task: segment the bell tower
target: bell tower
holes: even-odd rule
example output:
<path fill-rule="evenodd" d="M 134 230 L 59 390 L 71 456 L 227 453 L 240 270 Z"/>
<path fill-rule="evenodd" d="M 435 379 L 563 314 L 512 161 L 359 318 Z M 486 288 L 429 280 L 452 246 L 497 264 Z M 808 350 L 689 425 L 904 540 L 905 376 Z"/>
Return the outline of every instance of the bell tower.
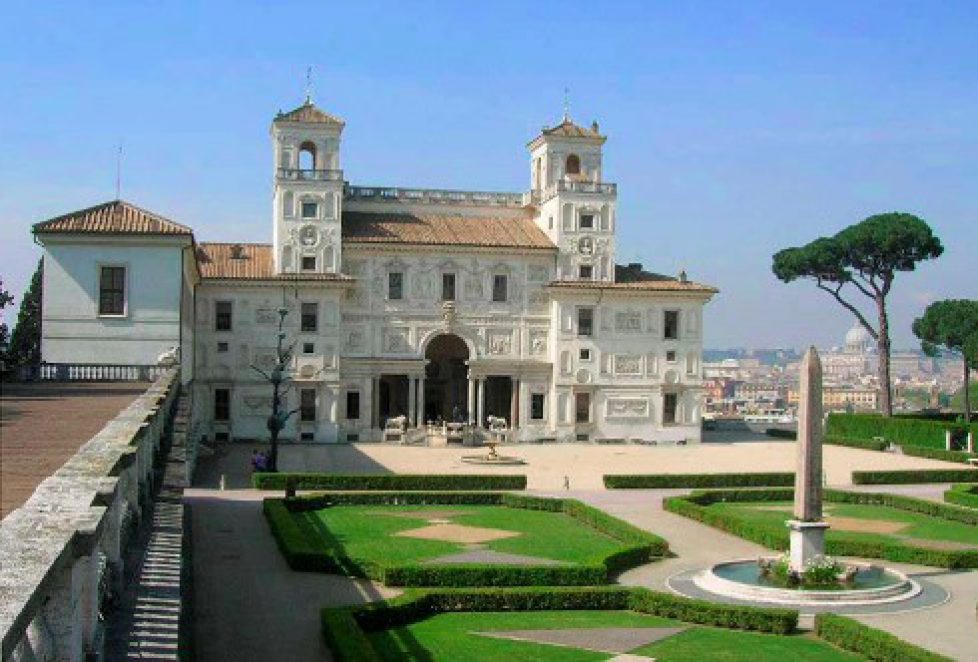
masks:
<path fill-rule="evenodd" d="M 315 107 L 308 95 L 303 105 L 287 113 L 280 112 L 271 123 L 274 158 L 274 257 L 276 274 L 339 273 L 341 268 L 341 220 L 344 184 L 343 172 L 340 165 L 340 141 L 345 122 Z"/>
<path fill-rule="evenodd" d="M 531 171 L 530 196 L 538 211 L 535 221 L 559 249 L 557 276 L 558 280 L 585 280 L 614 281 L 616 184 L 604 182 L 602 176 L 602 148 L 607 138 L 600 133 L 597 121 L 587 128 L 574 124 L 565 103 L 565 111 L 561 123 L 553 127 L 544 127 L 539 135 L 528 144 Z"/>

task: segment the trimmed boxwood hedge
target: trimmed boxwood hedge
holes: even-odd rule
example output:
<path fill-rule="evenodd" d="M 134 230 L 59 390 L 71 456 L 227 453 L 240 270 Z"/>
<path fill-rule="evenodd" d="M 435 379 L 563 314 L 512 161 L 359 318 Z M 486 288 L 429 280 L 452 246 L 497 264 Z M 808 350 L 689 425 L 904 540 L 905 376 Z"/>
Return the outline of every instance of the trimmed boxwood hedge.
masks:
<path fill-rule="evenodd" d="M 797 439 L 797 432 L 793 430 L 781 428 L 768 428 L 764 431 L 766 435 L 771 437 L 785 439 Z"/>
<path fill-rule="evenodd" d="M 917 457 L 921 457 L 965 464 L 968 464 L 969 458 L 978 458 L 978 455 L 962 451 L 948 451 L 944 449 L 939 449 L 919 446 L 907 445 L 902 445 L 901 447 L 903 454 Z"/>
<path fill-rule="evenodd" d="M 857 484 L 873 485 L 900 484 L 950 483 L 957 482 L 978 482 L 978 469 L 923 469 L 919 470 L 893 470 L 871 471 L 852 471 L 852 483 Z"/>
<path fill-rule="evenodd" d="M 945 502 L 976 509 L 978 509 L 978 485 L 974 484 L 961 484 L 957 485 L 953 485 L 949 490 L 945 491 L 943 497 Z"/>
<path fill-rule="evenodd" d="M 409 624 L 439 613 L 451 612 L 568 610 L 630 610 L 697 624 L 778 634 L 792 633 L 797 626 L 798 614 L 797 610 L 719 604 L 638 588 L 610 587 L 530 587 L 498 589 L 441 589 L 407 592 L 401 597 L 357 607 L 323 609 L 320 614 L 323 635 L 335 659 L 339 661 L 381 660 L 366 633 Z"/>
<path fill-rule="evenodd" d="M 709 504 L 721 502 L 746 502 L 789 501 L 793 499 L 793 489 L 761 489 L 757 490 L 722 490 L 701 492 L 665 499 L 664 506 L 666 510 L 691 518 L 772 549 L 786 550 L 790 542 L 787 528 L 758 524 L 728 512 L 720 512 L 706 508 Z M 954 569 L 978 567 L 978 550 L 942 550 L 920 547 L 898 541 L 871 541 L 826 539 L 826 552 L 833 555 L 872 558 Z M 978 526 L 978 514 L 967 509 L 898 495 L 826 490 L 823 496 L 827 502 L 855 503 L 887 506 Z"/>
<path fill-rule="evenodd" d="M 895 443 L 934 448 L 945 448 L 945 431 L 949 429 L 958 434 L 966 432 L 968 427 L 961 423 L 917 417 L 901 416 L 886 417 L 879 414 L 863 413 L 836 413 L 829 413 L 826 430 L 827 436 L 868 439 L 879 436 Z M 969 428 L 978 436 L 978 423 L 972 423 Z"/>
<path fill-rule="evenodd" d="M 820 638 L 841 648 L 864 656 L 876 662 L 950 662 L 950 658 L 931 652 L 902 640 L 891 634 L 867 626 L 853 619 L 831 613 L 820 613 L 815 615 L 815 634 Z"/>
<path fill-rule="evenodd" d="M 372 493 L 340 492 L 309 495 L 285 499 L 269 498 L 264 500 L 264 512 L 281 551 L 290 567 L 295 570 L 328 572 L 367 577 L 391 586 L 425 586 L 429 587 L 597 585 L 624 571 L 668 554 L 668 543 L 661 538 L 576 500 L 548 498 L 497 492 L 388 492 Z M 617 550 L 595 563 L 564 566 L 471 564 L 430 565 L 424 564 L 380 565 L 345 556 L 320 547 L 309 541 L 291 513 L 346 505 L 427 505 L 431 504 L 499 505 L 504 507 L 561 512 L 621 542 Z"/>
<path fill-rule="evenodd" d="M 710 487 L 789 486 L 794 485 L 794 473 L 773 473 L 711 474 L 647 474 L 625 475 L 603 475 L 604 486 L 609 489 L 645 489 L 668 488 L 706 488 Z"/>
<path fill-rule="evenodd" d="M 877 439 L 865 439 L 845 437 L 834 435 L 826 435 L 824 438 L 824 444 L 844 446 L 866 450 L 883 451 L 888 447 L 888 441 Z"/>
<path fill-rule="evenodd" d="M 450 490 L 524 490 L 528 481 L 525 475 L 424 475 L 402 474 L 348 474 L 281 472 L 271 473 L 257 472 L 252 475 L 253 486 L 258 489 L 269 490 L 283 490 L 289 487 L 305 490 L 408 490 L 413 491 Z"/>

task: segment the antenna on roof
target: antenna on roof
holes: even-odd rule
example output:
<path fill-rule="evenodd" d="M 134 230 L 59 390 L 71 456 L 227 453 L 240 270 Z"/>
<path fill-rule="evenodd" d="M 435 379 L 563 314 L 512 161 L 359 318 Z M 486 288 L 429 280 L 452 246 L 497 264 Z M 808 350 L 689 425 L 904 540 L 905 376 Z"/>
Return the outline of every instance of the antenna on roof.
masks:
<path fill-rule="evenodd" d="M 117 151 L 117 162 L 115 188 L 115 200 L 121 200 L 121 168 L 123 149 L 122 140 L 120 140 Z"/>
<path fill-rule="evenodd" d="M 306 74 L 305 101 L 306 105 L 312 105 L 312 66 L 308 66 Z"/>
<path fill-rule="evenodd" d="M 569 88 L 565 86 L 564 90 L 563 111 L 563 121 L 566 122 L 570 120 L 570 113 Z"/>

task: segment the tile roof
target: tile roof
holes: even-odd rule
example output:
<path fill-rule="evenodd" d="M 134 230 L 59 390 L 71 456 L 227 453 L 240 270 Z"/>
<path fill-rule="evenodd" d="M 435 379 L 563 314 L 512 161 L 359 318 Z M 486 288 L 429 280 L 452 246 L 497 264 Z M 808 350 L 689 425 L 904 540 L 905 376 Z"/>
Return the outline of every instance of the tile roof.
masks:
<path fill-rule="evenodd" d="M 543 135 L 565 137 L 590 138 L 597 138 L 604 140 L 605 136 L 601 135 L 596 122 L 589 128 L 581 127 L 573 122 L 566 116 L 560 124 L 549 128 L 545 127 L 541 130 Z"/>
<path fill-rule="evenodd" d="M 85 209 L 79 210 L 38 223 L 33 226 L 33 233 L 94 233 L 117 234 L 178 235 L 192 236 L 192 230 L 188 227 L 174 222 L 121 200 L 115 200 Z"/>
<path fill-rule="evenodd" d="M 324 111 L 315 106 L 311 101 L 307 100 L 303 105 L 289 112 L 276 114 L 274 122 L 291 122 L 333 124 L 341 127 L 346 124 L 343 120 Z"/>
<path fill-rule="evenodd" d="M 573 280 L 563 280 L 550 282 L 549 287 L 560 289 L 593 289 L 640 292 L 690 292 L 716 294 L 719 290 L 711 286 L 690 281 L 681 281 L 674 279 L 665 279 L 663 280 L 653 280 L 626 282 L 587 281 Z"/>
<path fill-rule="evenodd" d="M 275 274 L 272 246 L 267 244 L 218 243 L 202 242 L 198 244 L 196 256 L 198 266 L 202 279 L 252 280 L 282 280 L 347 281 L 353 279 L 342 274 Z"/>
<path fill-rule="evenodd" d="M 347 244 L 380 243 L 508 248 L 555 249 L 554 245 L 543 231 L 528 217 L 514 218 L 441 214 L 390 213 L 376 212 L 344 212 L 342 219 L 342 240 Z"/>

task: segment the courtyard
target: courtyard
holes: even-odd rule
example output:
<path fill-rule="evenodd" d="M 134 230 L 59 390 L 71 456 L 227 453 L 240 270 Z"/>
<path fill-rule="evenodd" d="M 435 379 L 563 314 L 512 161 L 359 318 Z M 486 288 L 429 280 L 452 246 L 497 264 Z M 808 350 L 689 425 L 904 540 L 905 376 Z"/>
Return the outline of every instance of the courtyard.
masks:
<path fill-rule="evenodd" d="M 193 516 L 196 619 L 199 660 L 240 660 L 245 646 L 254 660 L 286 655 L 295 660 L 330 659 L 320 632 L 319 609 L 360 605 L 400 595 L 403 591 L 368 579 L 291 570 L 273 539 L 262 512 L 262 499 L 283 494 L 251 489 L 249 460 L 254 444 L 221 445 L 200 466 L 195 487 L 185 494 Z M 666 540 L 672 555 L 623 572 L 616 580 L 622 585 L 668 591 L 669 578 L 728 558 L 749 558 L 771 553 L 765 547 L 664 510 L 663 500 L 690 490 L 605 490 L 600 476 L 612 473 L 721 473 L 791 471 L 794 465 L 794 443 L 757 438 L 736 440 L 723 436 L 716 442 L 685 446 L 518 445 L 505 450 L 528 461 L 518 471 L 528 476 L 528 495 L 576 499 Z M 342 544 L 354 549 L 367 539 L 412 562 L 472 552 L 467 546 L 482 546 L 479 550 L 573 562 L 580 550 L 547 547 L 528 532 L 483 541 L 445 540 L 444 527 L 434 538 L 396 535 L 444 524 L 515 533 L 527 525 L 472 506 L 406 506 L 393 516 L 389 508 L 363 505 L 304 514 L 311 525 L 330 524 L 343 534 Z M 433 656 L 417 659 L 486 659 L 486 646 L 513 659 L 542 659 L 537 652 L 542 646 L 553 659 L 608 659 L 612 653 L 540 642 L 540 630 L 568 630 L 571 644 L 581 629 L 573 612 L 537 613 L 526 619 L 505 614 L 441 614 L 371 636 L 390 659 L 403 659 L 404 646 L 420 646 Z M 956 659 L 965 659 L 978 645 L 973 609 L 978 597 L 978 573 L 891 562 L 888 566 L 938 585 L 952 594 L 951 600 L 924 610 L 853 615 L 857 620 Z M 742 645 L 757 659 L 858 659 L 803 634 L 789 637 L 665 623 L 647 615 L 607 612 L 595 624 L 612 632 L 637 628 L 684 628 L 681 632 L 633 646 L 626 652 L 664 659 L 699 659 L 719 646 Z M 459 462 L 464 450 L 362 444 L 333 446 L 299 445 L 282 448 L 282 470 L 304 469 L 337 473 L 513 473 L 512 469 L 478 468 Z M 853 490 L 850 477 L 853 470 L 939 468 L 952 466 L 939 461 L 826 445 L 825 466 L 828 486 Z M 967 533 L 927 530 L 928 522 L 883 516 L 879 520 L 907 526 L 891 533 L 849 532 L 862 535 L 905 535 L 968 544 Z M 940 501 L 944 485 L 874 486 L 876 490 Z M 864 520 L 867 513 L 828 503 L 828 516 Z M 777 510 L 758 510 L 759 517 L 782 517 Z M 597 535 L 586 543 L 598 551 L 604 542 Z M 801 627 L 811 628 L 813 617 L 802 614 Z M 497 637 L 471 633 L 509 631 Z M 223 475 L 226 490 L 219 489 Z"/>

